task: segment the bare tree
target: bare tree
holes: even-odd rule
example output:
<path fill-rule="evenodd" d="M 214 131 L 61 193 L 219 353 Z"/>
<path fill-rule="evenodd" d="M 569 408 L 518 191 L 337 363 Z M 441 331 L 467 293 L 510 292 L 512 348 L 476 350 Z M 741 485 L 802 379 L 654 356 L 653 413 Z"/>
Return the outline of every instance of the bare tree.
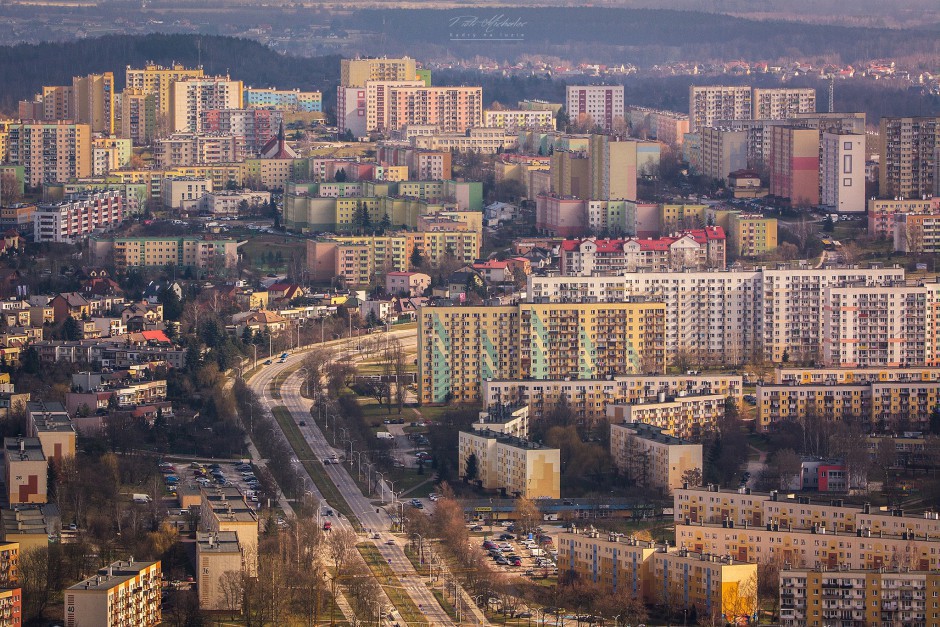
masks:
<path fill-rule="evenodd" d="M 239 571 L 226 571 L 221 576 L 218 584 L 222 593 L 224 608 L 234 616 L 241 609 L 244 590 L 243 574 Z"/>

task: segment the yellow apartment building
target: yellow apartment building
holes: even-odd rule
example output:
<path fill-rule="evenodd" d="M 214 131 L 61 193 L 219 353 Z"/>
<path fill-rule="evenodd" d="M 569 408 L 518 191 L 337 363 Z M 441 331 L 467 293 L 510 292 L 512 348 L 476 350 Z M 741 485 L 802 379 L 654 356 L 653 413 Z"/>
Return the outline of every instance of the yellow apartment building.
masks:
<path fill-rule="evenodd" d="M 728 228 L 726 232 L 728 240 L 728 250 L 740 257 L 751 257 L 760 256 L 775 250 L 778 245 L 778 226 L 776 218 L 769 218 L 761 215 L 743 214 L 732 212 L 728 220 Z"/>
<path fill-rule="evenodd" d="M 779 572 L 780 624 L 786 627 L 822 627 L 829 624 L 902 625 L 921 625 L 933 627 L 940 625 L 940 606 L 935 597 L 940 591 L 940 575 L 934 572 L 912 571 L 908 569 L 844 570 L 785 568 Z"/>
<path fill-rule="evenodd" d="M 368 81 L 414 81 L 417 77 L 415 60 L 407 57 L 399 58 L 341 59 L 341 70 L 340 85 L 344 87 L 365 87 Z"/>
<path fill-rule="evenodd" d="M 667 434 L 660 428 L 640 422 L 622 424 L 610 423 L 610 450 L 614 465 L 629 478 L 636 482 L 639 486 L 658 490 L 660 494 L 670 494 L 675 489 L 683 487 L 683 476 L 687 471 L 703 469 L 702 446 Z"/>
<path fill-rule="evenodd" d="M 644 423 L 660 429 L 672 437 L 698 439 L 711 430 L 724 414 L 726 398 L 720 395 L 701 395 L 658 398 L 655 402 L 623 405 L 609 403 L 606 408 L 607 420 L 613 424 L 620 423 Z"/>
<path fill-rule="evenodd" d="M 196 579 L 200 610 L 217 611 L 222 610 L 237 611 L 241 605 L 241 598 L 229 598 L 226 592 L 224 576 L 232 572 L 242 577 L 242 555 L 236 533 L 231 530 L 217 533 L 197 533 L 196 544 Z"/>
<path fill-rule="evenodd" d="M 257 573 L 258 545 L 258 518 L 256 513 L 246 502 L 244 496 L 237 488 L 231 487 L 201 488 L 200 521 L 200 532 L 218 534 L 225 532 L 234 532 L 241 552 L 243 567 L 251 574 Z"/>
<path fill-rule="evenodd" d="M 560 534 L 558 541 L 558 570 L 574 572 L 612 592 L 634 596 L 651 605 L 665 605 L 677 610 L 695 608 L 700 617 L 720 617 L 733 622 L 753 614 L 757 606 L 757 564 L 740 562 L 728 556 L 697 553 L 681 548 L 670 548 L 612 533 L 576 530 Z"/>
<path fill-rule="evenodd" d="M 47 503 L 47 479 L 48 473 L 47 460 L 43 452 L 42 444 L 38 438 L 4 438 L 4 458 L 5 484 L 8 501 L 11 505 L 27 503 Z"/>
<path fill-rule="evenodd" d="M 0 545 L 0 578 L 8 585 L 16 585 L 19 580 L 19 573 L 18 564 L 20 547 L 18 542 L 5 542 Z"/>
<path fill-rule="evenodd" d="M 486 307 L 445 306 L 422 308 L 419 312 L 420 325 L 418 338 L 419 392 L 423 403 L 442 403 L 450 399 L 459 402 L 478 402 L 482 399 L 482 383 L 489 379 L 514 379 L 528 377 L 535 379 L 588 379 L 642 372 L 662 372 L 664 365 L 663 341 L 665 314 L 663 303 L 642 302 L 532 304 Z"/>
<path fill-rule="evenodd" d="M 147 64 L 143 69 L 126 68 L 125 89 L 135 89 L 155 96 L 155 112 L 167 119 L 171 112 L 171 95 L 172 85 L 178 81 L 203 77 L 204 73 L 202 67 L 190 69 L 178 64 L 171 67 L 165 67 L 153 64 Z M 170 129 L 163 129 L 164 134 Z"/>
<path fill-rule="evenodd" d="M 560 475 L 561 471 L 560 450 L 551 448 L 520 438 L 489 430 L 459 432 L 458 447 L 460 464 L 459 469 L 460 476 L 479 482 L 481 487 L 488 490 L 497 490 L 506 495 L 531 499 L 546 498 L 555 499 L 560 498 Z M 477 458 L 477 477 L 466 477 L 470 456 Z"/>
<path fill-rule="evenodd" d="M 60 463 L 66 458 L 75 456 L 77 436 L 75 428 L 71 418 L 61 403 L 35 401 L 26 403 L 26 409 L 28 413 L 28 423 L 27 433 L 28 437 L 38 439 L 45 458 L 50 461 L 55 460 Z"/>
<path fill-rule="evenodd" d="M 117 561 L 95 574 L 66 589 L 64 595 L 65 627 L 82 627 L 88 625 L 103 627 L 154 627 L 161 623 L 161 603 L 162 573 L 160 561 L 148 562 Z"/>

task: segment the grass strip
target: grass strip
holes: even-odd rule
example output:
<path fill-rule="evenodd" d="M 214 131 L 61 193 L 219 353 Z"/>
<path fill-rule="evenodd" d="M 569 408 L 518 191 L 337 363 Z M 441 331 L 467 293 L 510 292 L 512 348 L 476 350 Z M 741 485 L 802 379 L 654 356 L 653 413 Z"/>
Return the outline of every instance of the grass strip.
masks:
<path fill-rule="evenodd" d="M 309 474 L 323 497 L 332 507 L 343 514 L 357 530 L 362 528 L 345 499 L 327 474 L 320 460 L 315 457 L 309 445 L 303 437 L 289 410 L 284 406 L 277 406 L 272 408 L 272 413 L 286 437 L 296 456 Z"/>
<path fill-rule="evenodd" d="M 460 624 L 457 619 L 457 614 L 454 605 L 448 600 L 440 589 L 432 589 L 432 593 L 446 613 L 458 624 Z"/>
<path fill-rule="evenodd" d="M 396 575 L 389 566 L 376 547 L 370 543 L 359 543 L 357 548 L 368 566 L 407 625 L 425 625 L 429 624 L 412 599 L 405 591 Z"/>
<path fill-rule="evenodd" d="M 270 384 L 270 393 L 272 398 L 278 400 L 282 399 L 280 391 L 286 379 L 299 370 L 301 366 L 299 362 L 283 370 L 273 377 Z"/>

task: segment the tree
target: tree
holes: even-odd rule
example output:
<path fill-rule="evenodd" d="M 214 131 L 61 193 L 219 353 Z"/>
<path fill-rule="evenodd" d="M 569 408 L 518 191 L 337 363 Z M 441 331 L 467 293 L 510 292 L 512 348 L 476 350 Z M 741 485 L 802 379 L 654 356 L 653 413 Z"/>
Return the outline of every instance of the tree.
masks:
<path fill-rule="evenodd" d="M 347 176 L 345 169 L 342 168 L 335 172 L 335 182 L 346 182 Z"/>
<path fill-rule="evenodd" d="M 833 233 L 835 229 L 835 224 L 832 218 L 832 214 L 828 214 L 823 222 L 823 231 L 827 233 Z"/>
<path fill-rule="evenodd" d="M 160 289 L 158 297 L 160 302 L 163 306 L 163 316 L 165 320 L 176 321 L 180 318 L 183 312 L 183 305 L 178 294 L 172 285 L 166 285 Z"/>
<path fill-rule="evenodd" d="M 534 531 L 541 521 L 542 517 L 541 513 L 534 501 L 525 497 L 521 497 L 516 499 L 514 507 L 516 519 L 515 526 L 519 534 L 524 536 Z"/>
<path fill-rule="evenodd" d="M 66 318 L 63 324 L 62 331 L 63 338 L 67 341 L 76 341 L 82 339 L 82 329 L 76 320 L 70 315 L 66 317 Z"/>
<path fill-rule="evenodd" d="M 412 271 L 420 269 L 424 266 L 424 258 L 421 249 L 416 246 L 413 249 L 409 260 Z"/>
<path fill-rule="evenodd" d="M 465 460 L 464 477 L 466 481 L 472 482 L 477 479 L 479 471 L 479 461 L 477 455 L 474 453 L 470 453 Z"/>
<path fill-rule="evenodd" d="M 692 488 L 702 486 L 702 470 L 699 468 L 692 468 L 683 472 L 682 477 L 682 482 L 688 484 Z"/>

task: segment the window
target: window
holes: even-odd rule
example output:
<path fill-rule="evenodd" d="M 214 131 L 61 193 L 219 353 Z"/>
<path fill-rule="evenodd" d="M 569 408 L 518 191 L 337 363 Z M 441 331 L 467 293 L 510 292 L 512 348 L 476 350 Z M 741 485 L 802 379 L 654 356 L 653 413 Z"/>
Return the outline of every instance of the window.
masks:
<path fill-rule="evenodd" d="M 843 155 L 843 174 L 852 174 L 852 155 Z"/>

